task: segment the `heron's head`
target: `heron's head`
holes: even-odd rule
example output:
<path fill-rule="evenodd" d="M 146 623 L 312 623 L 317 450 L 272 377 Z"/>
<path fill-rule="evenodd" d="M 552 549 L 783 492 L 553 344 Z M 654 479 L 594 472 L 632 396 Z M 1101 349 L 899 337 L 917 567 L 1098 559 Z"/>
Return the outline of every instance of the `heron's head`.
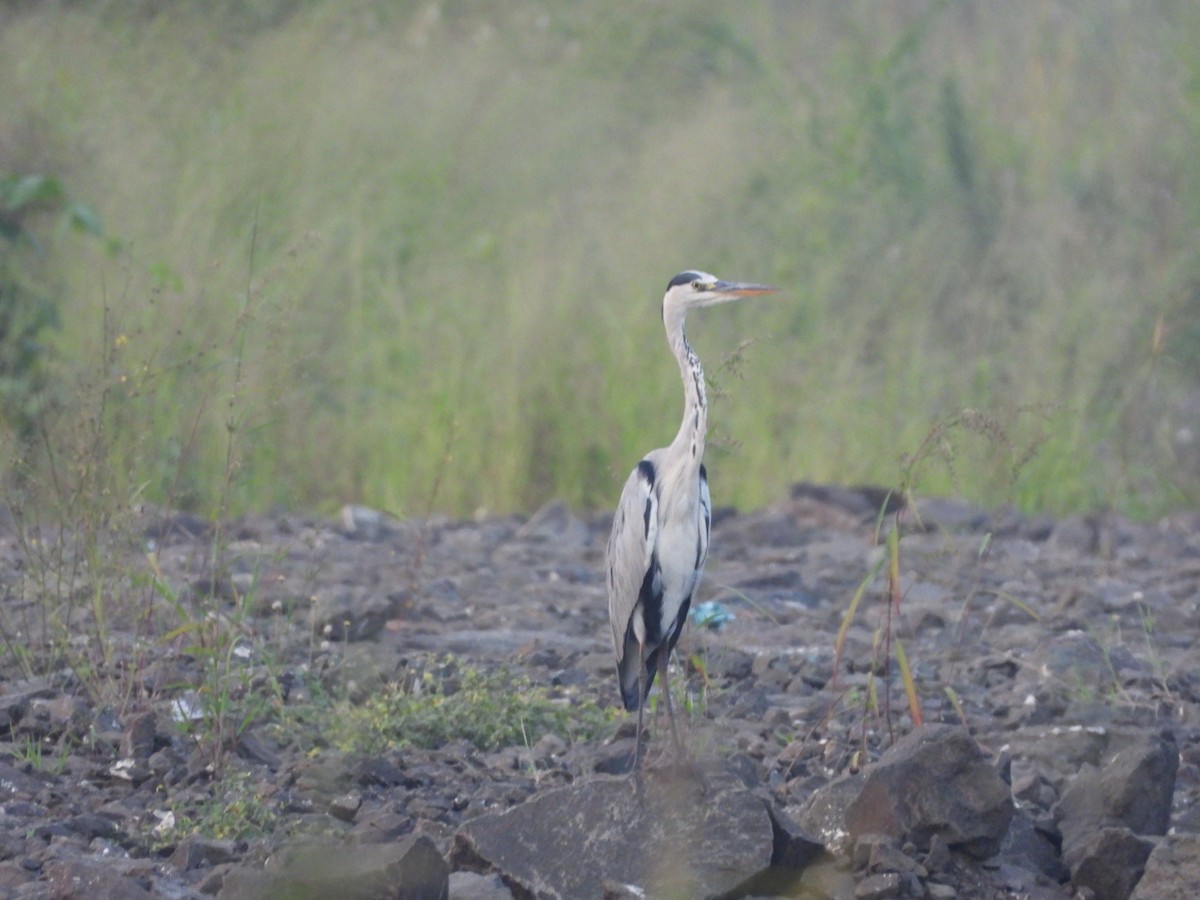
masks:
<path fill-rule="evenodd" d="M 664 316 L 669 310 L 687 311 L 692 308 L 703 307 L 736 300 L 746 297 L 775 292 L 777 288 L 757 283 L 724 281 L 708 273 L 690 270 L 676 275 L 669 283 L 663 301 Z"/>

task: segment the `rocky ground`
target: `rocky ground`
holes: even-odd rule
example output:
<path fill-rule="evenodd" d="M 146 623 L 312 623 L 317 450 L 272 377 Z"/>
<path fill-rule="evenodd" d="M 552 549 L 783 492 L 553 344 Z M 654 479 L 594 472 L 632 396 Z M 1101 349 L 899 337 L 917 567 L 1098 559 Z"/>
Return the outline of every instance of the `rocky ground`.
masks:
<path fill-rule="evenodd" d="M 1136 525 L 1112 514 L 1056 521 L 982 512 L 959 502 L 929 500 L 903 514 L 899 545 L 900 612 L 891 622 L 910 664 L 925 725 L 915 728 L 891 642 L 888 665 L 875 646 L 887 629 L 885 549 L 873 538 L 881 493 L 806 485 L 755 515 L 717 514 L 702 601 L 717 603 L 686 633 L 676 673 L 691 767 L 679 767 L 664 721 L 652 730 L 642 783 L 625 778 L 635 731 L 618 704 L 601 570 L 608 518 L 580 518 L 553 504 L 531 518 L 404 522 L 352 507 L 336 522 L 285 515 L 239 521 L 219 531 L 184 516 L 146 516 L 122 548 L 130 576 L 116 582 L 134 612 L 105 624 L 103 650 L 86 647 L 96 604 L 80 603 L 80 648 L 46 673 L 35 624 L 44 620 L 46 581 L 11 522 L 0 534 L 5 655 L 0 708 L 0 897 L 504 897 L 703 896 L 1068 898 L 1190 898 L 1200 880 L 1200 514 Z M 426 748 L 386 744 L 349 751 L 332 738 L 338 722 L 310 711 L 358 707 L 392 683 L 451 683 L 466 670 L 524 675 L 558 708 L 582 710 L 593 700 L 613 713 L 585 740 L 568 728 L 487 750 L 461 738 Z M 837 657 L 837 631 L 864 578 L 869 583 Z"/>

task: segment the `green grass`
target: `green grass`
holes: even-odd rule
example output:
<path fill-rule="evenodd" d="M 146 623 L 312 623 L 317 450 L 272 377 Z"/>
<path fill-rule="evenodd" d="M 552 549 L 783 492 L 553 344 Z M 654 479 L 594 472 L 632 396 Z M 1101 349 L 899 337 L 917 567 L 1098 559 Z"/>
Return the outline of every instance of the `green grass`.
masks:
<path fill-rule="evenodd" d="M 689 334 L 723 393 L 714 400 L 711 471 L 718 503 L 758 506 L 800 478 L 893 483 L 936 422 L 967 408 L 1004 422 L 1015 446 L 1039 446 L 1013 478 L 1009 454 L 981 450 L 929 470 L 919 488 L 1058 513 L 1108 505 L 1146 516 L 1200 498 L 1200 463 L 1178 429 L 1193 421 L 1200 371 L 1195 335 L 1200 291 L 1200 9 L 1187 2 L 1019 7 L 966 0 L 918 5 L 672 2 L 597 6 L 565 2 L 343 5 L 315 0 L 219 7 L 187 2 L 152 14 L 115 3 L 29 6 L 0 14 L 0 174 L 48 173 L 97 214 L 120 249 L 45 225 L 41 250 L 22 263 L 58 290 L 62 328 L 47 333 L 51 398 L 40 438 L 16 468 L 32 490 L 49 482 L 47 455 L 83 444 L 102 455 L 114 504 L 143 498 L 214 514 L 282 506 L 327 510 L 355 500 L 401 513 L 528 510 L 557 495 L 580 507 L 607 507 L 639 455 L 673 436 L 682 401 L 657 312 L 665 280 L 688 265 L 783 285 L 782 296 L 696 316 Z M 735 376 L 720 361 L 750 338 Z"/>
<path fill-rule="evenodd" d="M 244 772 L 232 772 L 212 787 L 212 796 L 188 812 L 176 815 L 172 810 L 167 818 L 160 818 L 160 824 L 152 831 L 152 842 L 160 846 L 174 848 L 181 839 L 194 835 L 220 840 L 250 840 L 273 832 L 284 824 L 279 813 L 259 793 L 258 786 Z M 164 800 L 169 809 L 172 801 Z"/>
<path fill-rule="evenodd" d="M 568 740 L 589 740 L 611 727 L 612 711 L 601 709 L 591 698 L 553 698 L 545 687 L 532 684 L 526 676 L 502 669 L 489 672 L 449 658 L 434 663 L 409 683 L 393 683 L 369 695 L 362 703 L 336 706 L 325 730 L 334 746 L 346 752 L 376 754 L 388 749 L 412 747 L 436 748 L 456 740 L 466 740 L 483 750 L 530 746 L 549 733 Z"/>

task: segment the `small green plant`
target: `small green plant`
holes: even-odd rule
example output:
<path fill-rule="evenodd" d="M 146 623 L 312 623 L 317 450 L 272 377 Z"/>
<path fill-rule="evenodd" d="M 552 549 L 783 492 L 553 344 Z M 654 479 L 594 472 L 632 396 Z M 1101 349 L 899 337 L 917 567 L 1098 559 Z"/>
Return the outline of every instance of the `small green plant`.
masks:
<path fill-rule="evenodd" d="M 962 436 L 967 435 L 981 438 L 990 452 L 1004 454 L 1006 465 L 991 469 L 1006 471 L 1010 494 L 1023 468 L 1036 454 L 1047 435 L 1038 432 L 1026 444 L 1016 440 L 999 416 L 972 409 L 963 409 L 940 418 L 933 424 L 912 454 L 902 456 L 899 487 L 885 497 L 880 507 L 875 526 L 876 541 L 883 540 L 885 551 L 864 577 L 852 597 L 835 639 L 834 684 L 837 680 L 846 637 L 863 598 L 881 574 L 885 573 L 883 620 L 874 632 L 866 695 L 863 705 L 863 745 L 866 746 L 866 722 L 869 714 L 881 712 L 888 731 L 889 739 L 894 741 L 890 685 L 891 661 L 894 657 L 906 698 L 910 718 L 915 728 L 924 720 L 918 689 L 903 641 L 897 632 L 901 609 L 901 537 L 907 516 L 920 523 L 920 505 L 915 493 L 917 484 L 931 465 L 940 464 L 955 478 L 955 463 L 961 452 Z M 884 683 L 882 699 L 878 697 L 875 675 L 881 673 Z M 1036 614 L 1016 598 L 1010 599 L 1036 619 Z M 984 554 L 990 541 L 990 535 L 981 542 L 979 553 Z"/>
<path fill-rule="evenodd" d="M 10 751 L 16 760 L 32 769 L 57 776 L 65 772 L 71 754 L 78 740 L 68 732 L 63 732 L 55 739 L 49 736 L 23 735 L 11 745 Z"/>
<path fill-rule="evenodd" d="M 248 773 L 230 771 L 218 782 L 214 782 L 212 795 L 190 811 L 171 811 L 155 833 L 155 843 L 161 846 L 169 846 L 188 836 L 197 835 L 216 839 L 245 840 L 273 832 L 279 823 L 279 815 L 260 794 Z"/>
<path fill-rule="evenodd" d="M 165 652 L 187 655 L 200 664 L 195 701 L 182 725 L 206 752 L 215 771 L 247 728 L 266 717 L 280 694 L 267 666 L 266 687 L 261 682 L 263 666 L 247 664 L 261 658 L 246 626 L 256 584 L 238 585 L 230 578 L 230 539 L 224 524 L 241 472 L 241 451 L 253 418 L 263 412 L 245 392 L 245 375 L 253 342 L 248 334 L 263 305 L 263 284 L 254 280 L 256 233 L 250 235 L 248 271 L 236 315 L 222 338 L 181 348 L 105 311 L 93 349 L 61 360 L 54 379 L 69 397 L 50 414 L 39 416 L 28 440 L 16 441 L 14 489 L 7 499 L 13 513 L 21 556 L 20 581 L 5 589 L 13 601 L 0 607 L 0 649 L 5 650 L 4 666 L 28 676 L 65 667 L 73 671 L 93 698 L 123 710 L 148 700 L 138 674 Z M 194 387 L 196 416 L 220 402 L 223 470 L 212 515 L 216 521 L 201 575 L 184 599 L 160 569 L 153 540 L 147 542 L 143 509 L 147 484 L 162 483 L 161 505 L 144 510 L 163 520 L 173 515 L 198 436 L 195 424 L 177 438 L 171 473 L 161 470 L 162 455 L 152 418 L 174 381 L 190 378 Z M 145 444 L 124 453 L 119 435 L 145 433 Z"/>
<path fill-rule="evenodd" d="M 1142 633 L 1145 641 L 1147 656 L 1150 662 L 1152 674 L 1167 700 L 1173 704 L 1177 702 L 1169 686 L 1167 668 L 1157 645 L 1155 619 L 1153 613 L 1144 603 L 1139 603 L 1139 619 Z"/>
<path fill-rule="evenodd" d="M 588 739 L 602 732 L 609 724 L 612 716 L 589 699 L 554 698 L 546 688 L 504 668 L 487 670 L 446 658 L 406 683 L 390 683 L 358 705 L 344 704 L 334 711 L 333 744 L 345 752 L 374 753 L 397 747 L 437 747 L 454 740 L 466 740 L 483 750 L 532 744 L 550 732 L 566 738 Z"/>
<path fill-rule="evenodd" d="M 273 719 L 282 705 L 282 689 L 265 643 L 252 637 L 246 621 L 255 602 L 256 579 L 244 592 L 236 591 L 232 608 L 219 613 L 198 615 L 179 600 L 161 571 L 156 556 L 152 553 L 147 556 L 152 571 L 151 588 L 177 615 L 180 624 L 161 636 L 151 647 L 156 652 L 178 652 L 194 659 L 200 664 L 201 677 L 196 689 L 175 697 L 174 706 L 180 729 L 202 749 L 213 774 L 220 774 L 241 737 L 253 726 Z"/>
<path fill-rule="evenodd" d="M 13 744 L 14 759 L 23 765 L 28 766 L 35 770 L 41 771 L 44 766 L 45 758 L 43 748 L 43 740 L 36 736 L 27 735 Z"/>

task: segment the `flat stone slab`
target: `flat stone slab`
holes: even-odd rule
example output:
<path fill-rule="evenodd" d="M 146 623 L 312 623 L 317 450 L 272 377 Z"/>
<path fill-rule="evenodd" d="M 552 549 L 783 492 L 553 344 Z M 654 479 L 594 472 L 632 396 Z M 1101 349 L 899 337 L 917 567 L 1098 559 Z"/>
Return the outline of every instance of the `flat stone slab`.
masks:
<path fill-rule="evenodd" d="M 280 854 L 265 871 L 242 866 L 228 874 L 218 895 L 218 900 L 275 900 L 280 897 L 301 900 L 336 897 L 340 900 L 447 900 L 449 868 L 432 841 L 426 836 L 409 835 L 396 841 L 384 844 L 295 846 Z"/>
<path fill-rule="evenodd" d="M 632 778 L 599 779 L 539 794 L 520 806 L 470 821 L 457 832 L 452 858 L 456 867 L 493 868 L 509 883 L 538 898 L 580 900 L 604 897 L 605 886 L 630 885 L 645 891 L 647 897 L 664 896 L 713 897 L 722 895 L 771 866 L 774 833 L 765 801 L 729 774 L 705 772 L 702 781 L 686 770 L 649 770 L 643 773 L 641 791 Z"/>

